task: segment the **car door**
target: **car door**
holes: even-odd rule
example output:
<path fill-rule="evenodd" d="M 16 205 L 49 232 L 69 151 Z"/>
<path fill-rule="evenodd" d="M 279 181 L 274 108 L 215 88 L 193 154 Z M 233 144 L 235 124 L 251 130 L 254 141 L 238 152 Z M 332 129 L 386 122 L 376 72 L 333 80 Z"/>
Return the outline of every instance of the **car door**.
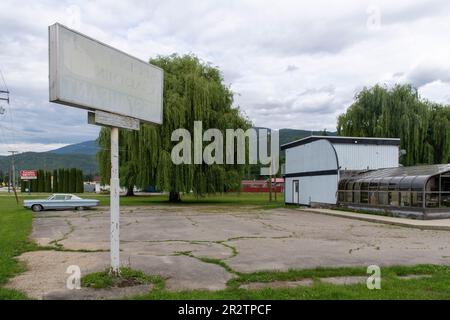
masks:
<path fill-rule="evenodd" d="M 64 209 L 65 207 L 65 195 L 56 195 L 49 201 L 50 205 L 49 208 L 54 209 Z"/>
<path fill-rule="evenodd" d="M 73 200 L 71 195 L 65 195 L 65 209 L 73 209 L 71 208 L 75 207 L 75 201 Z"/>

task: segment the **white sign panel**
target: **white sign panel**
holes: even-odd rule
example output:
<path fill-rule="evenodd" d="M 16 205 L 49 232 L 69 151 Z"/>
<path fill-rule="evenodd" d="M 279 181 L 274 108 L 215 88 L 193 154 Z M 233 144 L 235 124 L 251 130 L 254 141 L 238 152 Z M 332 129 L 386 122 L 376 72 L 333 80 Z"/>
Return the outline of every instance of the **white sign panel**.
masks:
<path fill-rule="evenodd" d="M 94 111 L 98 110 L 134 118 L 149 123 L 162 124 L 163 70 L 157 67 L 129 55 L 59 24 L 55 24 L 49 27 L 49 41 L 50 101 Z"/>

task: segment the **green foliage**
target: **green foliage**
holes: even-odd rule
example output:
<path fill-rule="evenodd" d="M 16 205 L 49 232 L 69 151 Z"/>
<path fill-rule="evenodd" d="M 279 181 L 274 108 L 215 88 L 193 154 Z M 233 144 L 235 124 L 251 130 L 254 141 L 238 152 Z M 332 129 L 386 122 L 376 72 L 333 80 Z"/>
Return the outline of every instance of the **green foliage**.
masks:
<path fill-rule="evenodd" d="M 147 275 L 141 271 L 128 268 L 120 268 L 120 276 L 116 277 L 110 274 L 109 270 L 88 274 L 82 277 L 81 281 L 81 285 L 85 287 L 89 287 L 97 289 L 106 288 L 126 286 L 135 285 L 145 284 L 150 283 L 159 284 L 164 281 L 161 277 L 155 276 L 151 276 Z"/>
<path fill-rule="evenodd" d="M 76 189 L 75 190 L 76 193 L 82 193 L 84 192 L 84 188 L 83 173 L 81 170 L 75 169 L 76 170 L 75 173 Z"/>
<path fill-rule="evenodd" d="M 59 192 L 59 185 L 58 170 L 54 169 L 56 170 L 53 170 L 53 191 L 56 192 L 54 193 Z"/>
<path fill-rule="evenodd" d="M 2 196 L 0 199 L 0 255 L 0 300 L 5 299 L 21 299 L 26 298 L 26 296 L 14 290 L 10 290 L 2 287 L 7 283 L 8 279 L 16 274 L 24 271 L 25 266 L 14 258 L 30 248 L 29 235 L 32 229 L 32 213 L 21 206 L 16 204 L 14 197 Z"/>
<path fill-rule="evenodd" d="M 436 104 L 420 99 L 416 89 L 409 85 L 398 85 L 391 89 L 377 85 L 369 89 L 365 88 L 356 96 L 356 101 L 348 108 L 347 112 L 339 116 L 337 127 L 338 134 L 348 136 L 385 137 L 401 138 L 401 149 L 405 149 L 408 153 L 400 159 L 403 165 L 446 163 L 450 162 L 450 107 Z"/>
<path fill-rule="evenodd" d="M 69 192 L 70 186 L 70 171 L 68 169 L 64 169 L 66 170 L 63 170 L 63 176 L 62 174 L 63 179 L 62 184 L 63 182 L 63 192 L 65 192 L 65 193 Z"/>
<path fill-rule="evenodd" d="M 204 130 L 215 128 L 221 130 L 225 138 L 225 128 L 241 128 L 245 130 L 250 127 L 250 123 L 241 114 L 240 110 L 232 107 L 233 95 L 229 88 L 223 84 L 223 79 L 219 70 L 211 65 L 203 63 L 197 58 L 191 55 L 181 56 L 173 55 L 151 59 L 151 63 L 164 69 L 164 91 L 163 124 L 159 126 L 141 125 L 140 131 L 119 130 L 121 185 L 128 187 L 132 184 L 142 187 L 154 185 L 160 190 L 172 192 L 193 192 L 199 195 L 226 191 L 230 186 L 238 185 L 245 170 L 245 165 L 173 165 L 170 155 L 172 149 L 178 142 L 171 142 L 171 134 L 175 129 L 184 128 L 190 131 L 192 138 L 193 134 L 194 121 L 202 121 Z M 105 184 L 110 180 L 110 129 L 102 128 L 98 137 L 98 141 L 101 148 L 98 154 L 99 171 Z"/>
<path fill-rule="evenodd" d="M 83 173 L 80 169 L 72 168 L 70 169 L 63 169 L 53 170 L 53 173 L 49 171 L 39 170 L 38 171 L 37 179 L 31 181 L 31 192 L 60 193 L 84 193 L 84 188 Z M 22 190 L 25 190 L 29 185 L 28 181 L 22 181 L 21 186 Z M 53 188 L 52 185 L 52 176 L 53 178 Z"/>
<path fill-rule="evenodd" d="M 318 268 L 314 269 L 292 269 L 285 272 L 271 271 L 265 271 L 245 274 L 239 273 L 232 279 L 228 281 L 226 289 L 217 291 L 201 290 L 169 291 L 164 289 L 164 286 L 151 290 L 148 294 L 132 297 L 136 299 L 146 299 L 155 300 L 168 299 L 173 300 L 180 299 L 185 300 L 189 299 L 194 300 L 210 299 L 225 300 L 234 300 L 238 299 L 247 300 L 273 299 L 280 300 L 294 299 L 301 300 L 319 299 L 328 300 L 344 299 L 359 300 L 374 300 L 387 299 L 391 300 L 414 299 L 437 299 L 448 300 L 450 296 L 450 266 L 418 265 L 416 266 L 396 266 L 382 267 L 382 275 L 381 290 L 369 290 L 365 282 L 351 285 L 337 285 L 321 282 L 320 278 L 333 277 L 355 276 L 368 277 L 366 267 Z M 255 282 L 290 281 L 297 281 L 304 279 L 312 279 L 314 283 L 310 286 L 284 287 L 252 289 L 239 288 L 240 285 Z M 411 275 L 429 275 L 425 278 L 405 280 L 398 276 Z"/>

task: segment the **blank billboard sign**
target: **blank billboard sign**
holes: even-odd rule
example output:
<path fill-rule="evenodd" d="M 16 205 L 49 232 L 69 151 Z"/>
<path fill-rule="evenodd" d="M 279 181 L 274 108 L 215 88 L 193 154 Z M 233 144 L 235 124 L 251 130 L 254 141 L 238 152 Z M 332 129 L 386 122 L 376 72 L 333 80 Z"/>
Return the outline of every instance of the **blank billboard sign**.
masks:
<path fill-rule="evenodd" d="M 135 118 L 147 123 L 162 124 L 163 76 L 163 71 L 159 68 L 75 31 L 57 23 L 49 27 L 49 87 L 50 101 L 93 111 L 97 110 Z"/>

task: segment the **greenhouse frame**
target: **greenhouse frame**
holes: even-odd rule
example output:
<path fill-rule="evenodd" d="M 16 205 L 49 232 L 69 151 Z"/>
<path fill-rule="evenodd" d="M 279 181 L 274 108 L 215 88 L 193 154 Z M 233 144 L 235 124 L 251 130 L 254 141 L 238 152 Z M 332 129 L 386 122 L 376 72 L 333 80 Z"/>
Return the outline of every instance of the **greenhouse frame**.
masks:
<path fill-rule="evenodd" d="M 406 216 L 426 219 L 429 218 L 446 218 L 450 217 L 450 164 L 444 164 L 440 165 L 431 165 L 388 168 L 362 172 L 353 174 L 342 172 L 338 188 L 338 200 L 339 204 L 349 207 L 355 207 L 372 209 L 374 208 L 383 209 L 399 215 L 403 212 Z"/>

